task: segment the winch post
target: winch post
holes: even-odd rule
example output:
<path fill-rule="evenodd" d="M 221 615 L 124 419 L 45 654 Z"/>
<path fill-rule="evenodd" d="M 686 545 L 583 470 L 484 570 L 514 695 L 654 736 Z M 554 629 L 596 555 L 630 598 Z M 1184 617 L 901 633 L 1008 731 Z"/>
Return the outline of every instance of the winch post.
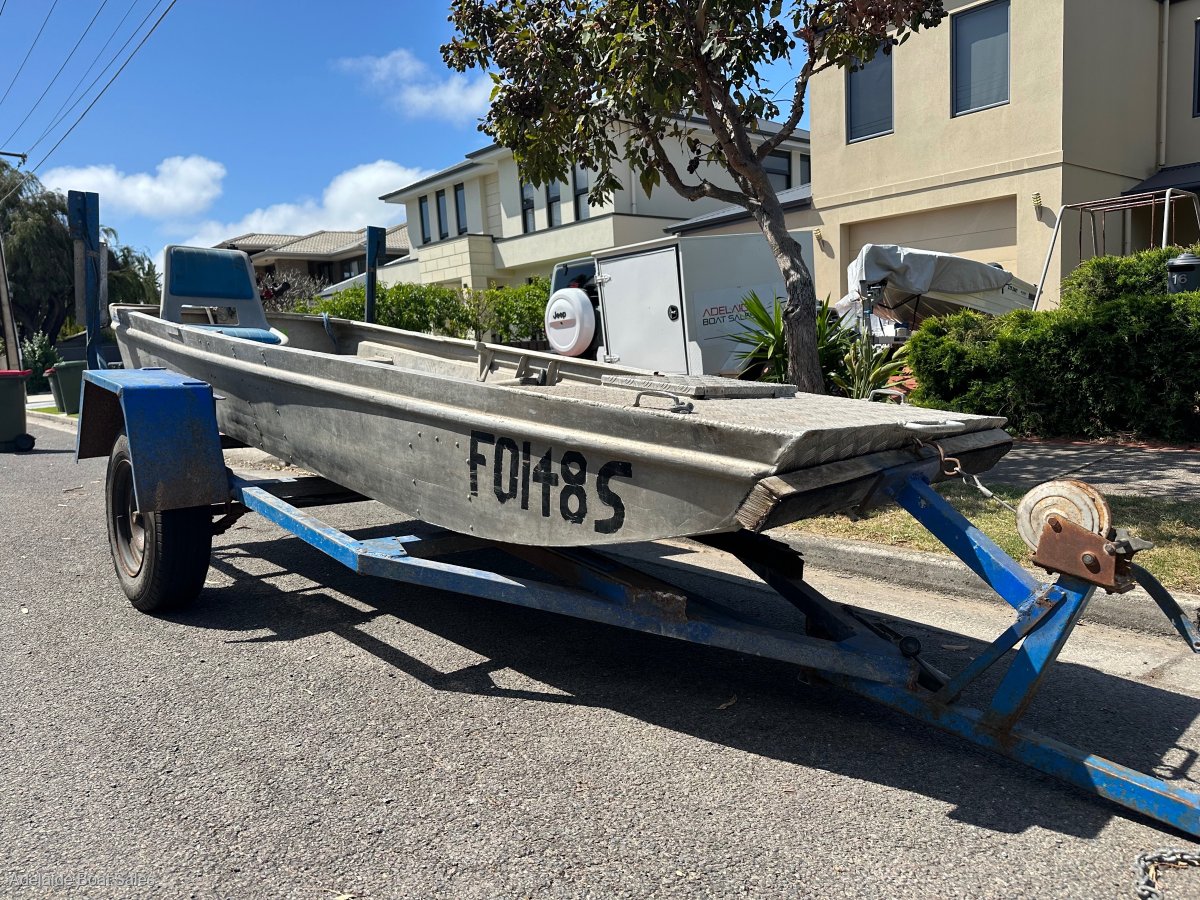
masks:
<path fill-rule="evenodd" d="M 1200 835 L 1200 795 L 1067 745 L 1018 725 L 1088 604 L 1097 586 L 1072 575 L 1058 575 L 1054 582 L 1041 584 L 932 489 L 924 475 L 912 475 L 887 483 L 886 492 L 997 592 L 1017 613 L 1017 621 L 984 651 L 937 691 L 929 693 L 843 675 L 825 676 L 828 680 L 1103 797 L 1162 821 L 1193 835 Z M 971 709 L 956 702 L 965 688 L 1019 644 L 986 709 Z"/>
<path fill-rule="evenodd" d="M 885 487 L 886 493 L 936 537 L 1011 606 L 1019 610 L 1026 606 L 1039 592 L 1041 585 L 996 544 L 937 493 L 923 475 L 915 475 Z"/>

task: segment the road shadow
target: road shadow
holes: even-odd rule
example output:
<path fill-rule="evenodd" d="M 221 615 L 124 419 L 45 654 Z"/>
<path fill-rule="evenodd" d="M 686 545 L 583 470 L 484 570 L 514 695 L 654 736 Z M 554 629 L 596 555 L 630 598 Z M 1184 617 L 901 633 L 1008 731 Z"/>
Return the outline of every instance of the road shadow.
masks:
<path fill-rule="evenodd" d="M 600 707 L 710 742 L 803 767 L 815 768 L 920 794 L 952 805 L 951 818 L 1000 833 L 1020 833 L 1034 826 L 1081 837 L 1094 837 L 1114 815 L 1140 818 L 1113 805 L 856 696 L 807 680 L 795 666 L 480 599 L 355 575 L 294 538 L 251 539 L 232 533 L 213 556 L 214 569 L 235 579 L 231 585 L 206 589 L 191 610 L 172 618 L 181 625 L 255 634 L 231 640 L 267 643 L 334 634 L 432 689 L 534 702 Z M 1200 715 L 1200 701 L 1081 666 L 1059 663 L 1023 723 L 1067 743 L 1195 789 L 1200 781 L 1196 752 L 1179 746 L 1187 729 Z M 481 656 L 486 661 L 454 671 L 439 670 L 359 629 L 379 616 L 393 616 Z M 982 642 L 923 623 L 885 617 L 893 629 L 919 637 L 931 662 L 952 674 L 983 648 Z M 270 575 L 249 575 L 240 563 L 251 560 L 302 576 L 314 585 L 297 590 L 283 590 Z M 550 690 L 504 688 L 492 676 L 503 669 L 516 672 Z M 762 585 L 742 579 L 746 599 L 757 607 L 766 601 Z M 403 533 L 400 525 L 350 531 L 361 539 Z M 499 562 L 476 554 L 453 562 L 500 568 Z M 1001 668 L 972 692 L 985 699 L 1003 672 Z M 737 588 L 726 575 L 722 596 Z M 780 602 L 783 617 L 796 614 Z M 366 608 L 343 602 L 339 594 Z"/>
<path fill-rule="evenodd" d="M 74 447 L 66 448 L 44 448 L 35 445 L 33 449 L 12 454 L 18 456 L 25 457 L 51 455 L 74 454 L 75 450 Z"/>

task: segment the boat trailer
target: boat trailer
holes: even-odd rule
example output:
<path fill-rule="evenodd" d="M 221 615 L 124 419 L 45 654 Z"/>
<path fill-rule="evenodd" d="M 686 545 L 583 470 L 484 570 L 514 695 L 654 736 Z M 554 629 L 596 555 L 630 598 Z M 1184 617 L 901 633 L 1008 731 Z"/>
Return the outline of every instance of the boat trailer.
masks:
<path fill-rule="evenodd" d="M 246 513 L 255 512 L 357 573 L 528 607 L 794 664 L 816 678 L 882 704 L 1199 838 L 1200 795 L 1031 731 L 1019 724 L 1098 587 L 1121 593 L 1141 580 L 1192 650 L 1200 654 L 1200 634 L 1171 596 L 1131 559 L 1150 545 L 1109 527 L 1090 531 L 1059 510 L 1046 517 L 1033 560 L 1056 577 L 1040 582 L 933 490 L 925 468 L 903 465 L 880 471 L 873 500 L 895 502 L 920 522 L 1012 608 L 1015 620 L 982 653 L 951 675 L 923 660 L 918 639 L 901 635 L 863 611 L 828 599 L 804 580 L 801 554 L 766 536 L 744 531 L 697 538 L 739 560 L 805 618 L 802 629 L 780 628 L 586 548 L 552 549 L 494 542 L 446 531 L 359 540 L 305 512 L 303 508 L 369 499 L 317 477 L 247 479 L 226 469 L 212 391 L 208 384 L 162 369 L 90 371 L 86 372 L 76 458 L 108 457 L 107 518 L 114 563 L 126 593 L 138 608 L 151 613 L 201 589 L 213 538 Z M 453 562 L 455 554 L 485 549 L 499 550 L 545 573 L 544 581 Z M 993 667 L 1005 665 L 1004 675 L 983 709 L 964 705 L 962 694 Z"/>

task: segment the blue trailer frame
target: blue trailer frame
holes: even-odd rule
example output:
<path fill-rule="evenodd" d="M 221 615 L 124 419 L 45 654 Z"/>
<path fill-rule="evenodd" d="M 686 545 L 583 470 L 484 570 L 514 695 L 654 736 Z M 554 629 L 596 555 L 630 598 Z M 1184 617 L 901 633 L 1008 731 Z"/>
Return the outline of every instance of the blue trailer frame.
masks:
<path fill-rule="evenodd" d="M 1094 584 L 1069 574 L 1041 583 L 935 492 L 924 476 L 905 466 L 880 474 L 880 490 L 920 522 L 1014 609 L 1012 625 L 958 672 L 948 676 L 921 659 L 919 641 L 893 632 L 854 609 L 832 601 L 803 580 L 803 561 L 793 549 L 762 535 L 740 532 L 700 539 L 738 558 L 805 616 L 804 630 L 779 628 L 586 549 L 554 549 L 504 545 L 450 532 L 358 540 L 304 512 L 300 506 L 360 498 L 318 478 L 306 493 L 294 479 L 248 481 L 225 470 L 211 387 L 162 369 L 86 372 L 76 458 L 106 456 L 119 434 L 128 438 L 139 511 L 210 507 L 218 532 L 244 512 L 256 512 L 355 572 L 480 597 L 796 664 L 835 684 L 1200 838 L 1200 795 L 1044 736 L 1019 724 L 1097 588 Z M 522 578 L 444 561 L 445 555 L 483 547 L 500 549 L 548 572 L 554 580 Z M 1013 651 L 997 689 L 982 710 L 961 703 L 963 691 Z M 1200 653 L 1200 636 L 1174 600 L 1158 585 L 1153 597 L 1194 652 Z"/>

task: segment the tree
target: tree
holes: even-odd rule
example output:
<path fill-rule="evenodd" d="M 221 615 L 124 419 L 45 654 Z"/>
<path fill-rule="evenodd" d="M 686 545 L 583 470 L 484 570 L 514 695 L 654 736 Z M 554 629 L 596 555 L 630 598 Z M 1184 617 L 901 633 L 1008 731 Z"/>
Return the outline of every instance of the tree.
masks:
<path fill-rule="evenodd" d="M 65 198 L 60 194 L 45 190 L 37 179 L 19 172 L 5 163 L 0 163 L 0 197 L 7 197 L 0 205 L 0 233 L 3 237 L 16 326 L 21 335 L 28 338 L 41 332 L 55 338 L 73 303 L 73 251 L 67 224 Z"/>
<path fill-rule="evenodd" d="M 103 239 L 108 245 L 107 273 L 108 277 L 108 299 L 109 303 L 154 304 L 159 302 L 160 282 L 156 267 L 146 255 L 120 243 L 118 233 L 112 227 L 102 226 L 101 231 Z"/>
<path fill-rule="evenodd" d="M 74 308 L 74 250 L 68 227 L 66 198 L 60 193 L 45 189 L 35 177 L 0 161 L 0 215 L 0 234 L 3 238 L 16 324 L 20 335 L 27 338 L 42 332 L 53 342 Z M 153 262 L 143 253 L 121 245 L 114 230 L 102 226 L 102 231 L 109 244 L 109 301 L 116 303 L 158 303 L 158 274 Z"/>
<path fill-rule="evenodd" d="M 493 71 L 491 106 L 480 128 L 513 152 L 524 179 L 538 184 L 565 178 L 574 164 L 595 172 L 589 200 L 600 203 L 622 186 L 615 171 L 622 160 L 629 162 L 647 192 L 664 181 L 686 199 L 714 198 L 747 209 L 771 246 L 785 283 L 790 378 L 804 391 L 822 393 L 823 381 L 816 350 L 816 298 L 811 274 L 787 228 L 781 203 L 764 170 L 764 159 L 794 132 L 804 114 L 808 81 L 821 71 L 874 58 L 921 29 L 936 26 L 946 15 L 939 0 L 761 0 L 452 0 L 450 19 L 457 33 L 441 50 L 446 63 L 461 72 L 474 67 Z M 767 84 L 769 66 L 787 63 L 795 73 L 784 118 L 778 129 L 763 124 L 784 115 Z M 734 189 L 717 184 L 699 174 L 702 163 L 720 165 L 732 178 Z M 683 146 L 688 163 L 684 172 L 671 160 L 671 145 Z M 696 121 L 705 122 L 712 135 L 696 129 Z"/>

